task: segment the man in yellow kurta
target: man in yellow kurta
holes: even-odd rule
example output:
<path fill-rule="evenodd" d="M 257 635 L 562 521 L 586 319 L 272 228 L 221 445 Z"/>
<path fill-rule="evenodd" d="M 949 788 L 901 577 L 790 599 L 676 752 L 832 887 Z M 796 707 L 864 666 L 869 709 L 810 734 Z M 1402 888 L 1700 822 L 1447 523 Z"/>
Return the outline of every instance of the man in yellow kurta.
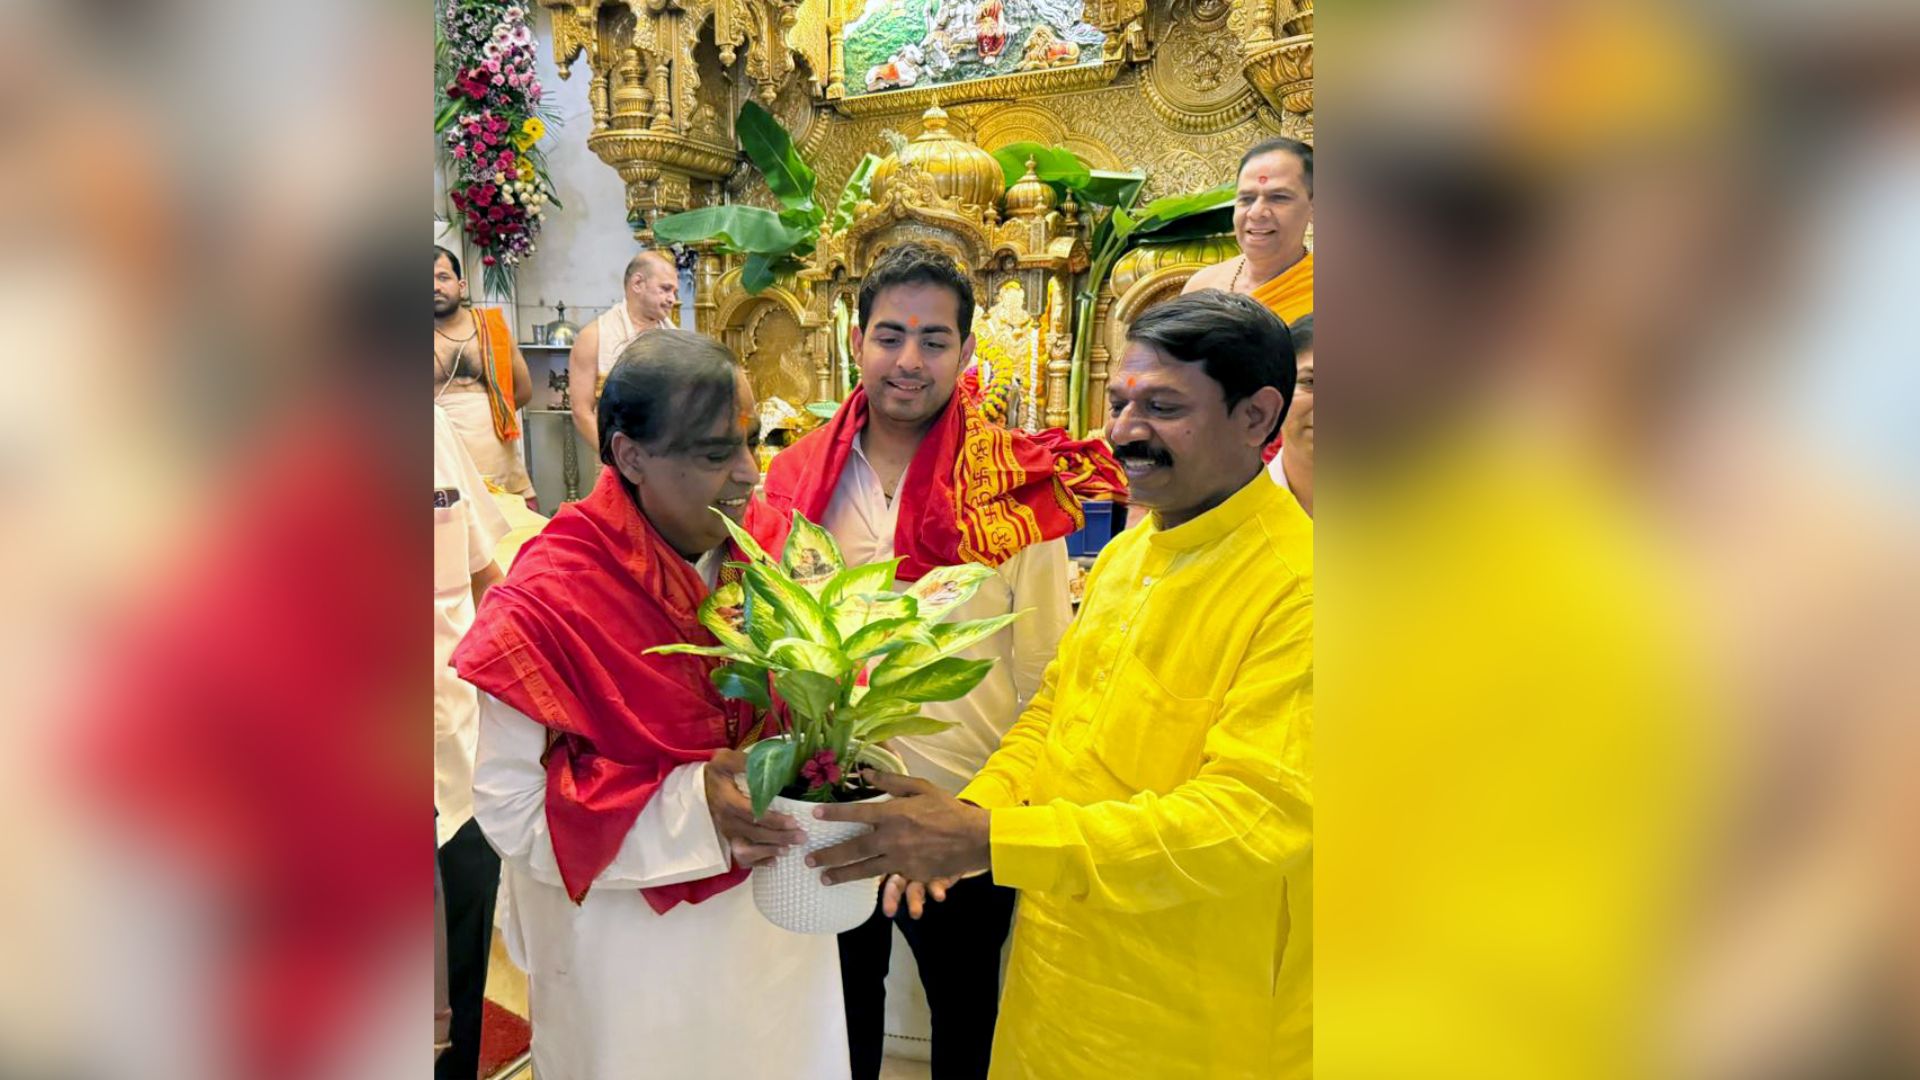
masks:
<path fill-rule="evenodd" d="M 1249 297 L 1206 290 L 1151 309 L 1129 328 L 1129 345 L 1110 383 L 1109 438 L 1151 520 L 1113 540 L 1093 569 L 1084 604 L 1033 702 L 959 800 L 908 777 L 875 776 L 893 802 L 823 806 L 818 817 L 873 823 L 873 832 L 813 856 L 830 883 L 886 873 L 903 875 L 910 909 L 954 877 L 991 868 L 997 882 L 1019 890 L 1018 913 L 990 1074 L 997 1079 L 1303 1077 L 1311 1075 L 1311 849 L 1312 546 L 1310 520 L 1262 467 L 1260 452 L 1284 418 L 1295 378 L 1287 328 Z M 903 881 L 888 880 L 890 903 Z"/>
<path fill-rule="evenodd" d="M 1308 145 L 1288 138 L 1274 138 L 1255 145 L 1243 157 L 1236 176 L 1237 194 L 1232 224 L 1242 254 L 1194 273 L 1182 292 L 1214 288 L 1251 295 L 1290 325 L 1313 311 L 1313 258 L 1304 241 L 1312 219 L 1313 151 Z"/>

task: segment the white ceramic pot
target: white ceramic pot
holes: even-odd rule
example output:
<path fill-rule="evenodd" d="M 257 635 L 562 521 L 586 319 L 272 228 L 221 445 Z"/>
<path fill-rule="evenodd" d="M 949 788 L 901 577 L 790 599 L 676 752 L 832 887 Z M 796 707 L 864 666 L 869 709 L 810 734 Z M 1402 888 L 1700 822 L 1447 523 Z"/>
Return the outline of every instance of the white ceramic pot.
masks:
<path fill-rule="evenodd" d="M 792 817 L 807 834 L 806 844 L 793 846 L 771 862 L 754 868 L 750 877 L 756 907 L 771 923 L 793 932 L 812 934 L 837 934 L 863 924 L 874 912 L 880 878 L 874 877 L 828 886 L 821 883 L 822 869 L 805 866 L 804 858 L 810 853 L 839 844 L 870 831 L 870 826 L 856 823 L 827 821 L 815 818 L 812 812 L 822 804 L 776 796 L 769 809 Z M 871 805 L 892 798 L 884 794 L 863 801 Z"/>

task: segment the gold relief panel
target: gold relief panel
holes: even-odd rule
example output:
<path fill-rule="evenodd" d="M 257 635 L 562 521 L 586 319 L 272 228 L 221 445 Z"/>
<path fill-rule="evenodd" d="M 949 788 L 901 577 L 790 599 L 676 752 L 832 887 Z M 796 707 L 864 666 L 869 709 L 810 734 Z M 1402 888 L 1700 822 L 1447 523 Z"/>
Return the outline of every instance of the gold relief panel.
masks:
<path fill-rule="evenodd" d="M 1242 75 L 1241 41 L 1227 29 L 1229 6 L 1214 0 L 1177 0 L 1158 29 L 1159 45 L 1140 82 L 1140 92 L 1163 123 L 1182 133 L 1207 133 L 1231 128 L 1252 114 L 1257 97 Z"/>
<path fill-rule="evenodd" d="M 795 405 L 814 400 L 817 380 L 813 362 L 807 351 L 806 334 L 793 314 L 780 305 L 768 301 L 749 311 L 738 334 L 740 355 L 758 398 L 780 397 Z"/>

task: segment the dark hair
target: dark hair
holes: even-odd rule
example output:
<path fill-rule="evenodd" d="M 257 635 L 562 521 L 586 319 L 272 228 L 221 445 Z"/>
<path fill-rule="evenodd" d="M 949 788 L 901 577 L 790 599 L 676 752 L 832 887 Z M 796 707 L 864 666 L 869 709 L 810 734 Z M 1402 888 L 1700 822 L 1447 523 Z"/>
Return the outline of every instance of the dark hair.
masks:
<path fill-rule="evenodd" d="M 874 262 L 863 279 L 858 296 L 858 324 L 864 333 L 868 328 L 872 309 L 879 293 L 888 288 L 916 284 L 932 284 L 944 286 L 954 293 L 958 301 L 958 332 L 963 339 L 970 334 L 975 302 L 972 283 L 950 256 L 929 244 L 908 241 L 889 249 Z"/>
<path fill-rule="evenodd" d="M 736 408 L 738 363 L 729 348 L 701 334 L 673 328 L 661 328 L 642 333 L 624 348 L 606 379 L 598 405 L 599 451 L 602 463 L 613 466 L 612 437 L 620 432 L 646 447 L 666 453 L 682 452 L 700 439 L 717 418 Z"/>
<path fill-rule="evenodd" d="M 1284 137 L 1274 137 L 1256 144 L 1243 155 L 1235 172 L 1235 183 L 1249 161 L 1258 156 L 1277 151 L 1284 151 L 1293 154 L 1301 160 L 1307 195 L 1310 200 L 1313 194 L 1313 148 L 1304 142 Z"/>
<path fill-rule="evenodd" d="M 458 279 L 462 278 L 461 264 L 457 256 L 449 249 L 435 244 L 434 249 L 436 263 L 442 256 L 448 260 L 454 276 Z"/>
<path fill-rule="evenodd" d="M 1299 354 L 1311 351 L 1313 347 L 1313 314 L 1309 313 L 1288 326 L 1296 362 Z"/>
<path fill-rule="evenodd" d="M 1292 398 L 1296 374 L 1295 348 L 1286 324 L 1268 308 L 1245 295 L 1206 288 L 1149 308 L 1128 326 L 1126 339 L 1146 343 L 1179 361 L 1201 364 L 1206 374 L 1221 386 L 1229 410 L 1262 388 L 1270 386 L 1280 391 L 1284 404 L 1266 441 L 1277 435 Z"/>

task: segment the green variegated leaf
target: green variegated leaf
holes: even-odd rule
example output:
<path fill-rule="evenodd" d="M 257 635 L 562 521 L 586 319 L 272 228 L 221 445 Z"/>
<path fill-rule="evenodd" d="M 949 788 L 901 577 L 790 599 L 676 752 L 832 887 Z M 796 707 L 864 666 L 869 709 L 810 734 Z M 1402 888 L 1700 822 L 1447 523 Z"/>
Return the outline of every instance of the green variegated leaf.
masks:
<path fill-rule="evenodd" d="M 917 615 L 931 622 L 937 622 L 949 611 L 971 598 L 985 581 L 994 576 L 995 571 L 991 568 L 975 562 L 936 569 L 915 582 L 907 589 L 906 594 L 915 598 L 918 603 Z"/>
<path fill-rule="evenodd" d="M 739 582 L 730 582 L 711 593 L 702 603 L 698 612 L 699 621 L 723 644 L 740 653 L 757 654 L 759 649 L 747 634 L 745 627 L 745 593 Z"/>
<path fill-rule="evenodd" d="M 767 688 L 767 669 L 754 665 L 737 661 L 717 669 L 711 675 L 712 682 L 723 697 L 751 702 L 757 709 L 764 711 L 772 707 Z"/>
<path fill-rule="evenodd" d="M 882 620 L 868 624 L 845 639 L 843 649 L 854 660 L 867 659 L 926 638 L 924 621 L 911 617 Z M 913 634 L 914 630 L 921 630 L 921 634 Z"/>
<path fill-rule="evenodd" d="M 918 704 L 904 701 L 876 698 L 870 703 L 855 702 L 839 712 L 836 717 L 853 725 L 856 731 L 861 725 L 912 714 L 919 710 Z"/>
<path fill-rule="evenodd" d="M 736 651 L 726 646 L 698 646 L 686 644 L 673 644 L 662 646 L 657 646 L 644 650 L 645 655 L 691 655 L 707 657 L 732 658 L 736 655 Z"/>
<path fill-rule="evenodd" d="M 764 656 L 771 648 L 773 643 L 785 636 L 786 628 L 777 613 L 777 606 L 771 603 L 754 589 L 743 589 L 743 620 L 748 637 L 758 654 Z"/>
<path fill-rule="evenodd" d="M 906 765 L 896 754 L 877 744 L 864 743 L 855 747 L 854 758 L 856 763 L 873 766 L 885 771 L 904 775 L 907 771 Z"/>
<path fill-rule="evenodd" d="M 830 607 L 843 598 L 864 594 L 888 592 L 892 589 L 901 557 L 882 562 L 847 568 L 838 572 L 820 594 L 824 605 Z"/>
<path fill-rule="evenodd" d="M 733 540 L 752 562 L 770 565 L 775 565 L 775 560 L 765 552 L 752 535 L 720 510 L 714 508 L 712 512 L 719 516 L 725 524 Z"/>
<path fill-rule="evenodd" d="M 951 656 L 995 634 L 1027 612 L 1015 612 L 989 618 L 954 624 L 935 624 L 928 629 L 932 640 L 899 649 L 895 657 L 895 663 L 900 671 L 913 670 L 939 659 Z"/>
<path fill-rule="evenodd" d="M 955 657 L 938 660 L 917 669 L 894 668 L 901 654 L 896 653 L 876 668 L 869 679 L 870 692 L 863 702 L 872 706 L 880 700 L 927 702 L 956 700 L 969 692 L 985 678 L 993 666 L 993 660 L 971 660 Z"/>
<path fill-rule="evenodd" d="M 847 656 L 836 649 L 803 638 L 784 638 L 774 644 L 769 653 L 776 665 L 787 669 L 812 672 L 836 680 L 850 671 L 853 665 Z"/>
<path fill-rule="evenodd" d="M 856 737 L 871 742 L 880 742 L 897 737 L 935 734 L 949 729 L 955 726 L 954 722 L 916 714 L 876 722 L 861 729 L 856 729 Z"/>
<path fill-rule="evenodd" d="M 840 688 L 835 678 L 809 670 L 786 670 L 774 674 L 774 685 L 777 692 L 801 716 L 810 720 L 822 720 L 837 701 Z"/>
<path fill-rule="evenodd" d="M 787 629 L 787 635 L 837 646 L 841 638 L 813 595 L 774 566 L 756 566 L 749 568 L 744 579 L 749 590 L 764 601 Z"/>
<path fill-rule="evenodd" d="M 887 592 L 876 592 L 852 596 L 842 597 L 831 609 L 834 626 L 842 641 L 866 627 L 878 622 L 916 617 L 918 602 L 904 595 Z"/>
<path fill-rule="evenodd" d="M 817 597 L 844 567 L 844 560 L 833 537 L 796 510 L 793 514 L 792 526 L 782 554 L 782 566 L 790 576 Z"/>
<path fill-rule="evenodd" d="M 779 792 L 798 778 L 797 745 L 784 737 L 759 741 L 748 749 L 746 774 L 755 817 L 764 815 L 772 800 Z"/>

